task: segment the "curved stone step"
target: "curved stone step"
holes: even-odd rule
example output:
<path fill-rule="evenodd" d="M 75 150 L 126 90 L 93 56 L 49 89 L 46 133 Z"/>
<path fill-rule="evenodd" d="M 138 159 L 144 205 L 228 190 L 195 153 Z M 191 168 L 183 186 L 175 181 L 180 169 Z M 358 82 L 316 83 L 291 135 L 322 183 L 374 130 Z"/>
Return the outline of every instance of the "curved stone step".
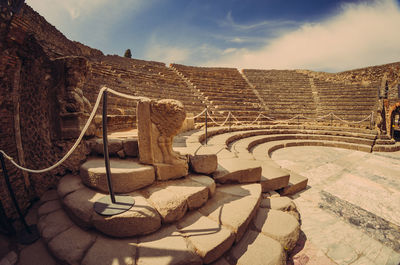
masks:
<path fill-rule="evenodd" d="M 227 258 L 231 262 L 227 264 L 248 265 L 282 265 L 286 264 L 286 257 L 285 252 L 280 244 L 275 240 L 261 233 L 252 230 L 248 230 L 241 241 L 232 248 Z"/>
<path fill-rule="evenodd" d="M 95 191 L 84 186 L 79 176 L 68 175 L 60 180 L 58 187 L 58 194 L 66 211 L 75 223 L 84 228 L 94 227 L 105 234 L 116 237 L 126 237 L 151 233 L 159 229 L 161 225 L 161 221 L 165 223 L 173 222 L 183 217 L 188 210 L 192 210 L 201 207 L 212 196 L 215 191 L 215 184 L 213 180 L 207 176 L 201 175 L 191 175 L 182 179 L 165 182 L 159 182 L 138 192 L 127 193 L 135 199 L 135 203 L 134 207 L 123 213 L 112 216 L 105 216 L 99 215 L 94 211 L 93 206 L 96 200 L 106 195 Z"/>
<path fill-rule="evenodd" d="M 206 216 L 222 225 L 227 226 L 235 235 L 235 241 L 238 242 L 241 238 L 246 230 L 251 220 L 255 215 L 261 199 L 261 188 L 260 184 L 249 184 L 245 185 L 231 185 L 218 188 L 214 196 L 202 207 L 198 211 L 205 216 Z"/>
<path fill-rule="evenodd" d="M 282 246 L 286 250 L 290 251 L 294 248 L 299 237 L 300 229 L 300 225 L 294 216 L 284 212 L 276 210 L 259 208 L 257 214 L 253 221 L 254 225 L 258 231 L 278 241 Z"/>
<path fill-rule="evenodd" d="M 52 191 L 44 195 L 41 205 L 38 210 L 39 216 L 38 227 L 48 248 L 57 259 L 63 263 L 89 265 L 110 264 L 118 260 L 120 264 L 173 264 L 243 264 L 278 265 L 285 264 L 285 251 L 281 245 L 263 232 L 247 229 L 249 223 L 257 211 L 267 212 L 265 208 L 258 208 L 261 192 L 260 184 L 221 185 L 216 189 L 214 197 L 198 210 L 193 211 L 177 223 L 164 226 L 152 234 L 125 238 L 119 238 L 109 237 L 95 231 L 86 231 L 77 226 L 64 212 L 58 199 Z M 80 176 L 70 176 L 66 179 L 62 178 L 64 188 L 58 190 L 58 194 L 63 194 L 65 198 L 75 193 L 74 189 L 88 189 L 82 185 L 77 185 Z M 204 176 L 192 176 L 195 181 L 209 185 L 211 179 Z M 230 263 L 224 263 L 227 259 Z M 262 219 L 262 214 L 258 221 Z M 287 219 L 286 214 L 283 219 Z"/>
<path fill-rule="evenodd" d="M 261 177 L 261 173 L 262 169 L 258 162 L 249 160 L 241 160 L 237 158 L 228 158 L 226 159 L 219 159 L 217 169 L 212 175 L 215 181 L 219 183 L 246 183 L 259 182 Z"/>
<path fill-rule="evenodd" d="M 112 176 L 112 182 L 114 193 L 125 193 L 134 191 L 152 184 L 155 180 L 155 174 L 154 169 L 152 166 L 140 164 L 137 159 L 127 159 L 123 160 L 117 159 L 110 159 L 110 168 Z M 90 187 L 104 192 L 108 192 L 105 164 L 103 158 L 91 158 L 81 165 L 80 173 L 83 183 Z"/>

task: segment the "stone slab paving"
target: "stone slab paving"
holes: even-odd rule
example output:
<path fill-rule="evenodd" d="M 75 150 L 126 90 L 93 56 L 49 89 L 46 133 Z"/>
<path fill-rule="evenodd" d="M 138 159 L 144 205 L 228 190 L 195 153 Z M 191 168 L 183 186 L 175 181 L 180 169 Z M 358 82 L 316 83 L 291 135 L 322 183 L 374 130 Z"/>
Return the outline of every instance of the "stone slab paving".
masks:
<path fill-rule="evenodd" d="M 331 264 L 396 265 L 400 264 L 400 198 L 400 173 L 400 152 L 386 154 L 361 152 L 336 148 L 306 146 L 308 147 L 291 147 L 278 150 L 272 153 L 272 159 L 281 166 L 309 177 L 309 188 L 293 197 L 301 216 L 304 246 L 295 246 L 291 259 L 292 264 Z"/>

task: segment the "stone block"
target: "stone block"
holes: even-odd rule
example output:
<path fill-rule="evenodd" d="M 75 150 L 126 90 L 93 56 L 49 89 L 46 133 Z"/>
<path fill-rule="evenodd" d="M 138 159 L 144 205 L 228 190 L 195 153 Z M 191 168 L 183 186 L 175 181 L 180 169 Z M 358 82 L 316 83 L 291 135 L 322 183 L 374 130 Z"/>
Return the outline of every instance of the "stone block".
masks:
<path fill-rule="evenodd" d="M 203 174 L 210 174 L 216 171 L 218 165 L 217 156 L 216 154 L 206 154 L 204 155 L 190 155 L 189 158 L 190 168 L 192 172 Z"/>

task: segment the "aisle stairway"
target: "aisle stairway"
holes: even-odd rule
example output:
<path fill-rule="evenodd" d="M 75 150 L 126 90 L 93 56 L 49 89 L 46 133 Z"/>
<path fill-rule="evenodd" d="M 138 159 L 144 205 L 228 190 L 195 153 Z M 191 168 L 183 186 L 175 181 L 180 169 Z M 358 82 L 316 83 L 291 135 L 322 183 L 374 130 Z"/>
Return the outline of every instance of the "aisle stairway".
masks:
<path fill-rule="evenodd" d="M 263 188 L 260 182 L 262 174 L 260 164 L 229 158 L 230 152 L 225 153 L 225 159 L 220 153 L 216 154 L 206 148 L 200 154 L 194 154 L 191 145 L 179 148 L 190 156 L 191 173 L 183 178 L 167 181 L 157 181 L 152 166 L 140 164 L 137 160 L 136 136 L 110 137 L 111 172 L 116 193 L 132 196 L 136 202 L 133 208 L 124 213 L 111 216 L 101 216 L 93 210 L 93 203 L 107 192 L 104 163 L 101 158 L 102 142 L 98 140 L 91 141 L 92 155 L 81 167 L 80 175 L 67 175 L 61 179 L 56 190 L 50 190 L 41 199 L 41 205 L 38 211 L 39 217 L 38 228 L 51 253 L 63 264 L 141 264 L 286 264 L 286 256 L 295 247 L 300 231 L 299 216 L 295 206 L 288 197 L 273 197 L 268 193 L 263 193 Z M 218 157 L 218 168 L 210 171 L 208 163 Z M 199 173 L 203 170 L 208 171 L 208 175 Z"/>

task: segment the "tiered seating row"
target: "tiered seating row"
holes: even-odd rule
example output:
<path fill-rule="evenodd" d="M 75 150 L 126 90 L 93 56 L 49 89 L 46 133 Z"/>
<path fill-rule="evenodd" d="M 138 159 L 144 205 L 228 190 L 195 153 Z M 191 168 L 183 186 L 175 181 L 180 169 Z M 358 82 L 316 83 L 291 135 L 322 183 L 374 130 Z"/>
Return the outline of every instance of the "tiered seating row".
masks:
<path fill-rule="evenodd" d="M 316 107 L 314 102 L 309 80 L 307 75 L 287 70 L 249 70 L 247 69 L 242 71 L 251 83 L 253 84 L 264 101 L 269 111 L 269 116 L 281 119 L 288 119 L 298 114 L 302 114 L 308 117 L 314 117 L 316 114 Z"/>
<path fill-rule="evenodd" d="M 215 107 L 215 115 L 220 114 L 226 117 L 230 110 L 239 120 L 246 121 L 251 121 L 255 120 L 262 109 L 261 104 L 251 88 L 236 69 L 232 68 L 218 68 L 196 67 L 187 66 L 176 64 L 170 65 L 191 82 L 194 87 Z M 223 116 L 220 120 L 224 120 Z"/>

